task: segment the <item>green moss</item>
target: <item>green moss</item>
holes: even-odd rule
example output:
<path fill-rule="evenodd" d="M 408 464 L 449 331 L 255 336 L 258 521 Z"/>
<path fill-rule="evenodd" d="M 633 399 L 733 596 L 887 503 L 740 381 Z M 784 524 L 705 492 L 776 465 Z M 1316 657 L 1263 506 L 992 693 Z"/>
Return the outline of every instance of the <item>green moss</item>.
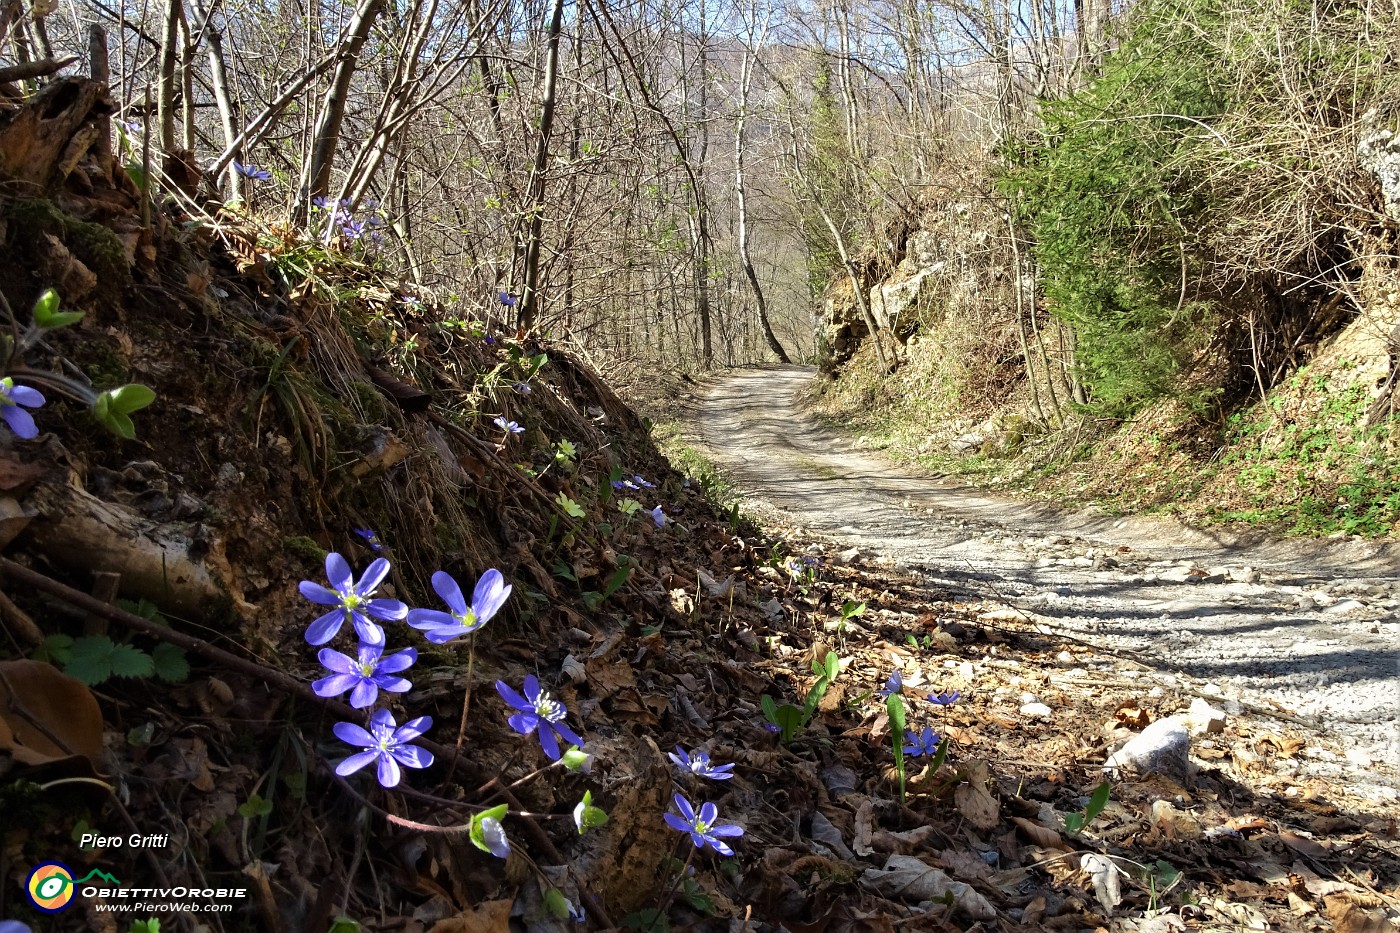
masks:
<path fill-rule="evenodd" d="M 98 298 L 106 303 L 115 303 L 130 280 L 130 269 L 124 247 L 116 234 L 105 226 L 80 220 L 60 210 L 51 201 L 35 199 L 14 201 L 6 211 L 6 217 L 13 231 L 22 235 L 12 237 L 22 258 L 37 266 L 42 257 L 40 252 L 43 234 L 55 236 L 98 278 Z"/>
<path fill-rule="evenodd" d="M 320 562 L 325 557 L 325 551 L 317 542 L 306 536 L 290 536 L 282 540 L 282 548 L 288 555 L 314 563 Z"/>
<path fill-rule="evenodd" d="M 353 396 L 352 406 L 362 413 L 366 421 L 370 423 L 383 423 L 387 417 L 387 409 L 383 395 L 374 386 L 359 380 L 353 380 L 348 384 Z"/>

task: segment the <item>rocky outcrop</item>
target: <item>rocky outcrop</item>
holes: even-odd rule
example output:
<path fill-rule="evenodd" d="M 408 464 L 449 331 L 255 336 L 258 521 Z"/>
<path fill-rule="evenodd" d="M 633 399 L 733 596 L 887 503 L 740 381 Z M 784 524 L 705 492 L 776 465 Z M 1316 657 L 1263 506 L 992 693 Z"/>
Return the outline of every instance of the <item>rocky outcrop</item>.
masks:
<path fill-rule="evenodd" d="M 1400 114 L 1387 121 L 1382 119 L 1378 110 L 1372 110 L 1362 117 L 1362 124 L 1367 128 L 1361 135 L 1357 148 L 1358 163 L 1374 174 L 1379 183 L 1386 213 L 1394 220 L 1400 221 Z"/>

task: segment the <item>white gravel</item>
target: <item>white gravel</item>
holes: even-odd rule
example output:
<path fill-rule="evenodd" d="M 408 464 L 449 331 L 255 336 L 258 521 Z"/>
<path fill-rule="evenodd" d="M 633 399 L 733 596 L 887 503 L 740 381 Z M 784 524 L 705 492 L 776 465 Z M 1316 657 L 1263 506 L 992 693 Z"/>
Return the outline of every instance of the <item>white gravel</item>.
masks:
<path fill-rule="evenodd" d="M 1164 671 L 1175 671 L 1205 683 L 1199 693 L 1278 711 L 1332 736 L 1352 763 L 1380 765 L 1377 777 L 1400 761 L 1400 548 L 1354 541 L 1243 540 L 1150 518 L 1123 519 L 1020 502 L 910 474 L 829 431 L 798 412 L 797 395 L 814 371 L 804 367 L 775 367 L 736 373 L 711 387 L 700 402 L 695 428 L 714 460 L 731 474 L 753 505 L 783 512 L 785 521 L 835 541 L 833 551 L 850 549 L 918 571 L 932 584 L 950 586 L 1017 607 L 1050 631 L 1076 638 L 1106 653 L 1127 653 Z"/>

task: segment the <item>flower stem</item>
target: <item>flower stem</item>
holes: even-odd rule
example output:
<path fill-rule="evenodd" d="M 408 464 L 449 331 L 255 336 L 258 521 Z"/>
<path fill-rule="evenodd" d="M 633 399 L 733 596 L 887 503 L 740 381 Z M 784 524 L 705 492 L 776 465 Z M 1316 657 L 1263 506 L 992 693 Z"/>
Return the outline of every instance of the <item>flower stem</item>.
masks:
<path fill-rule="evenodd" d="M 686 875 L 697 849 L 693 846 L 689 851 L 685 861 L 662 901 L 646 933 L 654 933 L 657 925 L 665 915 Z"/>
<path fill-rule="evenodd" d="M 475 632 L 469 638 L 469 654 L 468 667 L 464 692 L 462 711 L 459 723 L 459 730 L 452 760 L 446 780 L 451 781 L 461 755 L 469 710 L 472 686 L 472 675 L 474 664 L 475 642 Z"/>

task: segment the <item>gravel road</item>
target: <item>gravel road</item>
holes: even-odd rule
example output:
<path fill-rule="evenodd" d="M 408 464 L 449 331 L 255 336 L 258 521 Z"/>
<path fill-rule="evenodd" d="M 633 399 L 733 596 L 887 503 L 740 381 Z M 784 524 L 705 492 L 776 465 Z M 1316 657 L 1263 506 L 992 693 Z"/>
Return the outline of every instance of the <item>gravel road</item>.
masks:
<path fill-rule="evenodd" d="M 1047 629 L 1088 643 L 1102 652 L 1124 654 L 1186 678 L 1206 697 L 1280 710 L 1333 737 L 1351 764 L 1393 780 L 1400 750 L 1400 547 L 1355 541 L 1243 540 L 1151 518 L 1121 518 L 1006 499 L 911 472 L 855 447 L 853 439 L 823 428 L 799 410 L 798 396 L 815 371 L 791 365 L 736 372 L 704 390 L 695 419 L 697 438 L 753 505 L 777 510 L 788 523 L 876 559 L 884 557 L 921 574 L 931 583 L 956 588 L 1021 609 Z"/>

